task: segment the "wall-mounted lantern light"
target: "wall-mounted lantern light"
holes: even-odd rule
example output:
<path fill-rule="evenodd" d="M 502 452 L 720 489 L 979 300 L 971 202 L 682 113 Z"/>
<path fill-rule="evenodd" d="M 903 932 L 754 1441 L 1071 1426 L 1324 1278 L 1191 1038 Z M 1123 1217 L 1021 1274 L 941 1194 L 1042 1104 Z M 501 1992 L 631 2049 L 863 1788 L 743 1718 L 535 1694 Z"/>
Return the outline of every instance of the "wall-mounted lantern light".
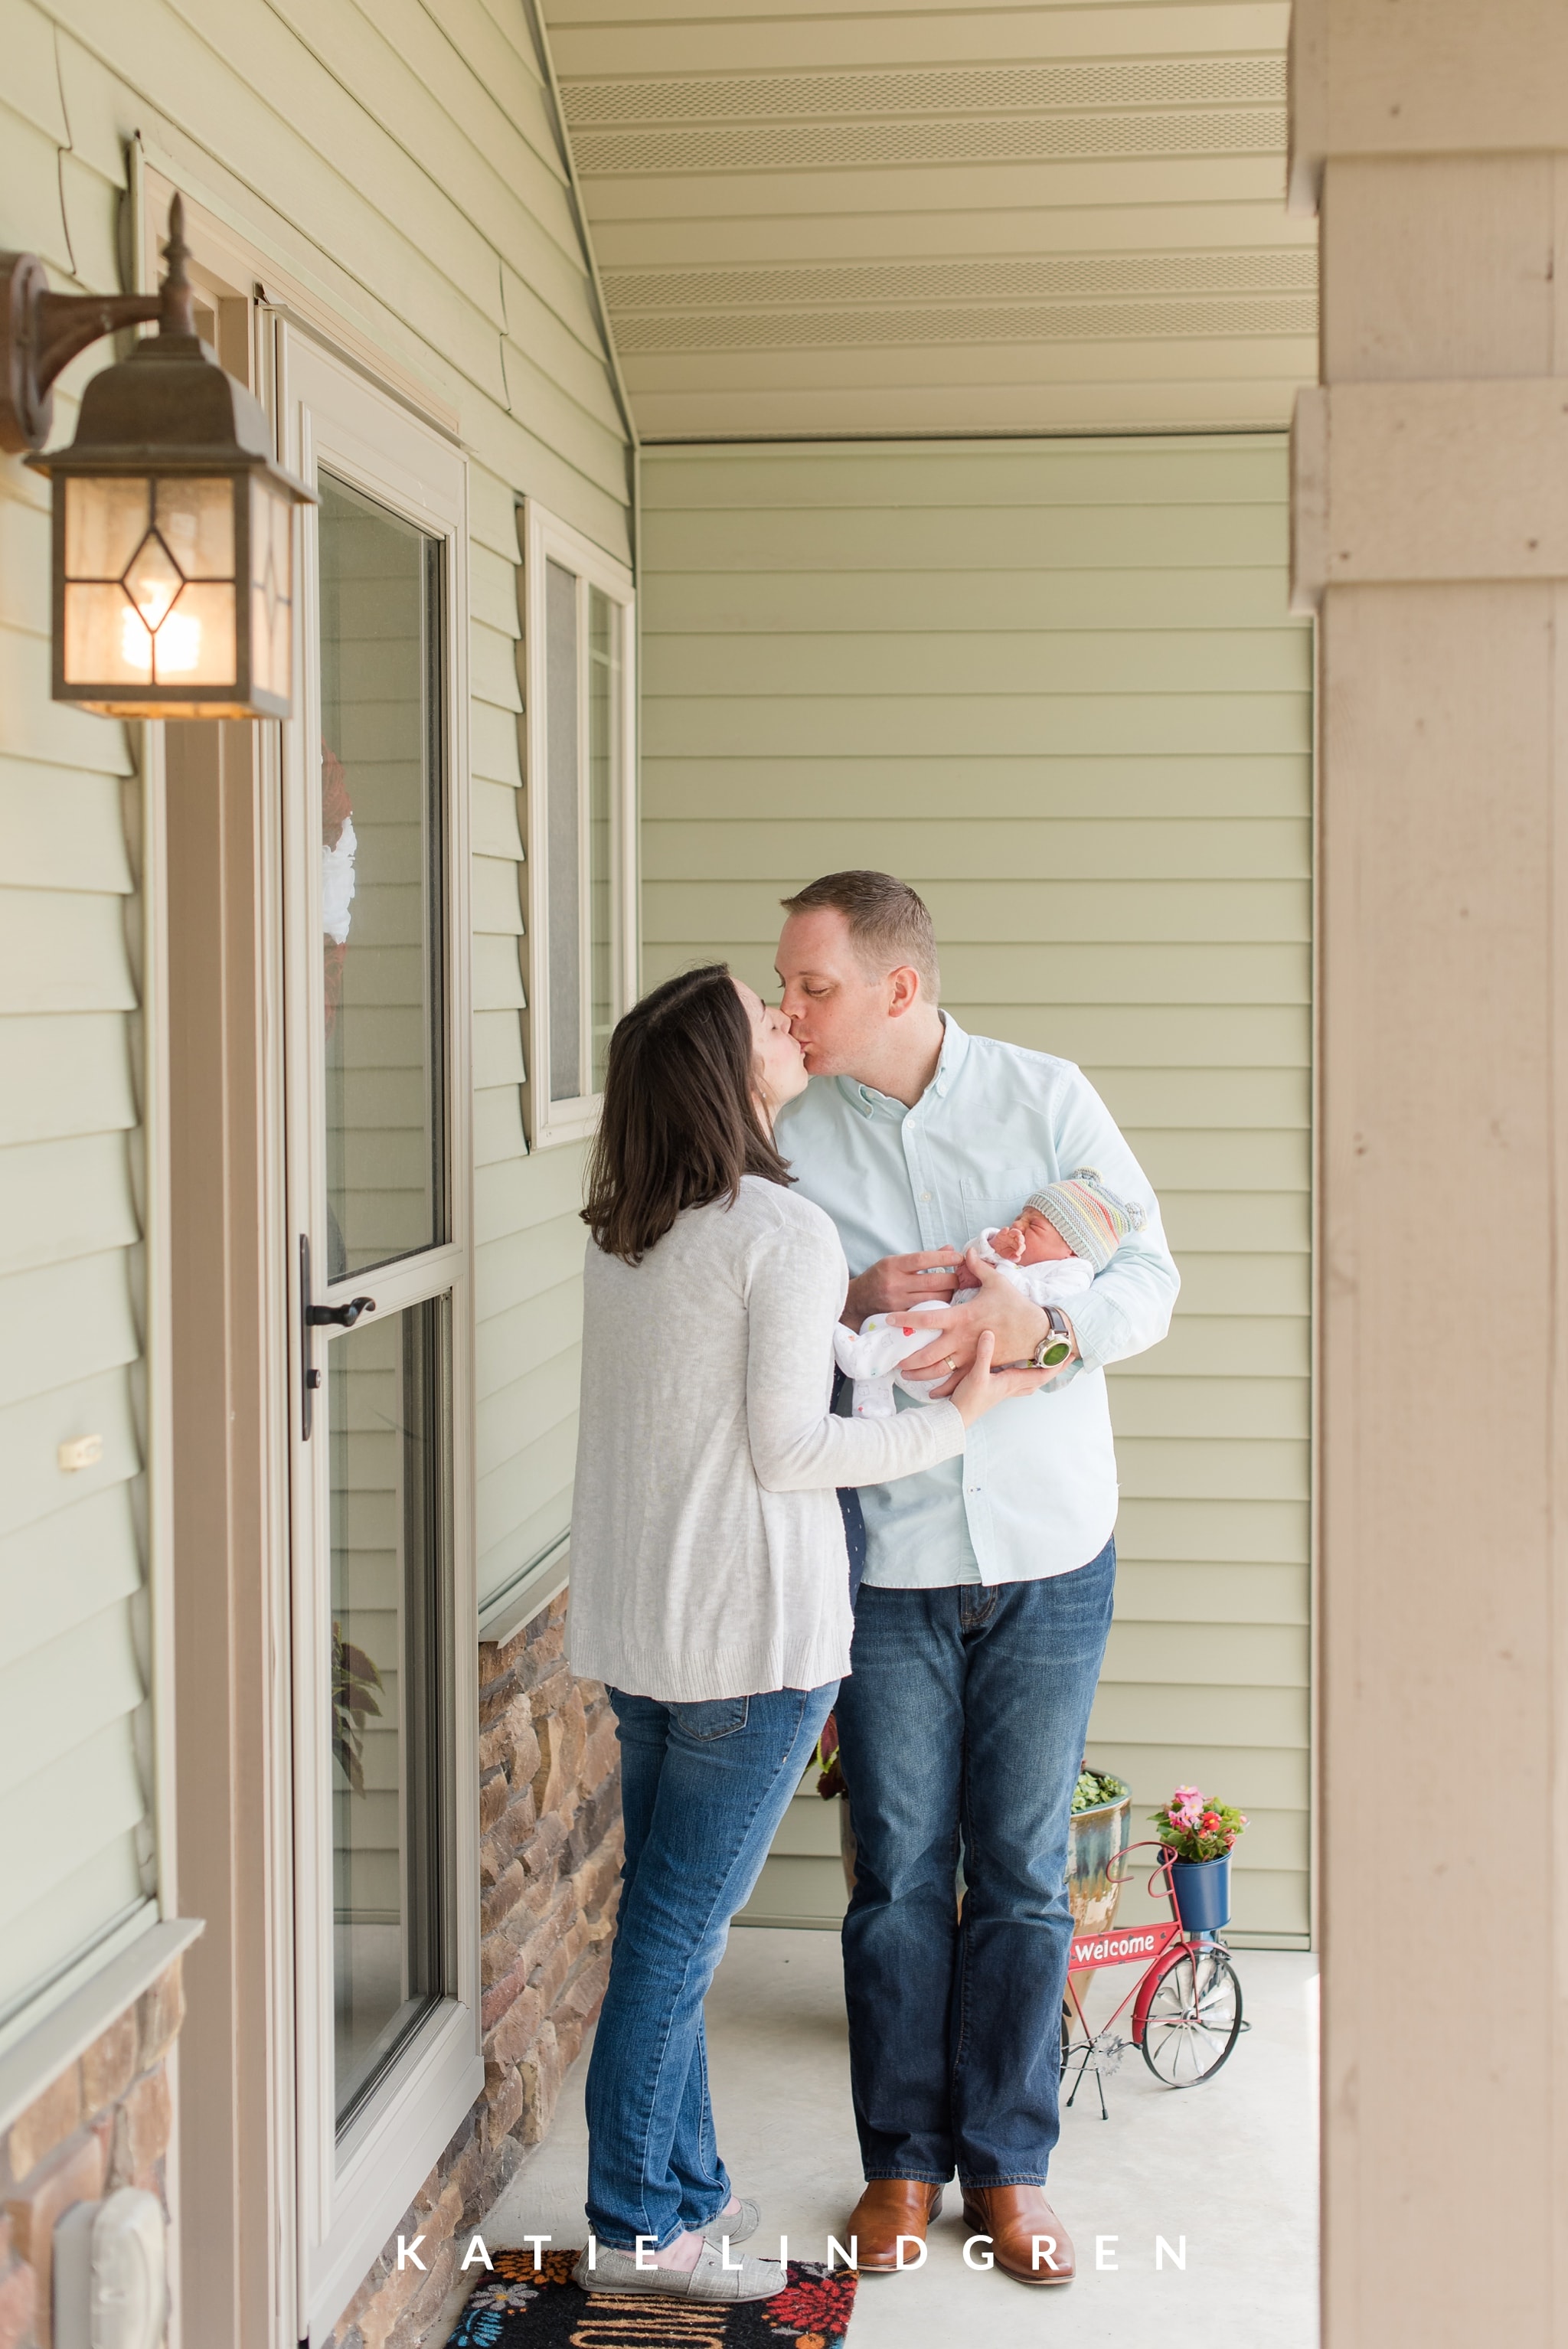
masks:
<path fill-rule="evenodd" d="M 0 441 L 37 450 L 49 429 L 53 381 L 68 359 L 101 335 L 157 316 L 160 330 L 88 384 L 72 446 L 26 461 L 53 479 L 53 697 L 112 717 L 153 719 L 285 718 L 291 714 L 294 504 L 315 502 L 307 488 L 275 463 L 264 411 L 196 334 L 180 198 L 171 205 L 167 274 L 159 296 L 69 296 L 49 294 L 41 265 L 32 255 L 0 256 Z"/>

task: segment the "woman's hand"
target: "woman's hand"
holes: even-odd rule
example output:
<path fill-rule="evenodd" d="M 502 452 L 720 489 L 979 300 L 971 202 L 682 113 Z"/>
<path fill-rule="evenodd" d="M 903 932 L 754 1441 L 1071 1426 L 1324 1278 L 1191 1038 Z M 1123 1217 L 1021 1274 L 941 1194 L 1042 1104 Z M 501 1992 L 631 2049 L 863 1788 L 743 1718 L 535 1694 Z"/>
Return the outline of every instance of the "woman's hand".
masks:
<path fill-rule="evenodd" d="M 1024 1296 L 1002 1272 L 972 1249 L 966 1255 L 964 1286 L 975 1285 L 981 1293 L 963 1304 L 908 1312 L 911 1326 L 931 1326 L 934 1333 L 932 1346 L 902 1363 L 900 1372 L 917 1379 L 943 1378 L 944 1383 L 933 1390 L 933 1396 L 955 1395 L 955 1385 L 975 1359 L 976 1341 L 982 1330 L 994 1332 L 995 1357 L 1005 1363 L 1028 1360 L 1049 1327 L 1045 1311 Z M 1037 1378 L 1042 1385 L 1068 1366 L 1065 1363 Z"/>
<path fill-rule="evenodd" d="M 1054 1375 L 1051 1371 L 1007 1370 L 994 1373 L 991 1366 L 995 1351 L 995 1340 L 991 1330 L 981 1330 L 975 1350 L 973 1365 L 956 1386 L 952 1397 L 967 1428 L 1000 1402 L 1016 1396 L 1033 1394 Z"/>

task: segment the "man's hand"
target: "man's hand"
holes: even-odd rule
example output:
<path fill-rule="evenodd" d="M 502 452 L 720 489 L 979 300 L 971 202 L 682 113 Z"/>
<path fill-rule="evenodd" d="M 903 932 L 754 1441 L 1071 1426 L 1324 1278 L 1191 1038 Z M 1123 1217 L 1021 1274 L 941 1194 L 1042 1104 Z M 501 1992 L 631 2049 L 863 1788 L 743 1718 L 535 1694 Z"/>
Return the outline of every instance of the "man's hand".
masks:
<path fill-rule="evenodd" d="M 851 1281 L 840 1320 L 857 1332 L 867 1317 L 874 1313 L 903 1314 L 915 1299 L 949 1299 L 960 1284 L 959 1271 L 965 1260 L 954 1248 L 945 1247 L 881 1259 Z M 973 1357 L 973 1340 L 967 1351 Z M 962 1285 L 969 1285 L 966 1274 Z"/>
<path fill-rule="evenodd" d="M 1005 1274 L 971 1249 L 964 1260 L 963 1287 L 977 1286 L 981 1293 L 963 1305 L 910 1312 L 911 1324 L 941 1329 L 931 1347 L 903 1361 L 901 1373 L 920 1379 L 948 1373 L 933 1392 L 934 1397 L 951 1394 L 973 1363 L 981 1330 L 995 1333 L 995 1359 L 999 1366 L 1022 1362 L 1031 1356 L 1048 1329 L 1047 1316 L 1016 1289 Z M 1042 1375 L 1042 1385 L 1061 1373 L 1076 1357 L 1076 1342 L 1068 1361 Z"/>

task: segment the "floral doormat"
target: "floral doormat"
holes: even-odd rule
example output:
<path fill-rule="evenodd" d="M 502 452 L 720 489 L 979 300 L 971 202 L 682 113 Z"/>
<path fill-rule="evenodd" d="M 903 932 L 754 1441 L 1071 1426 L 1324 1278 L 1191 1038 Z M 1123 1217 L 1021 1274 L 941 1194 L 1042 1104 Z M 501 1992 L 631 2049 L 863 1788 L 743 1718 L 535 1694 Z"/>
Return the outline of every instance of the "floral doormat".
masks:
<path fill-rule="evenodd" d="M 696 2303 L 672 2296 L 588 2295 L 571 2282 L 578 2251 L 546 2251 L 537 2271 L 531 2250 L 496 2251 L 494 2267 L 471 2292 L 448 2349 L 835 2349 L 843 2340 L 853 2307 L 857 2280 L 853 2271 L 790 2261 L 785 2289 L 769 2301 L 723 2304 Z"/>

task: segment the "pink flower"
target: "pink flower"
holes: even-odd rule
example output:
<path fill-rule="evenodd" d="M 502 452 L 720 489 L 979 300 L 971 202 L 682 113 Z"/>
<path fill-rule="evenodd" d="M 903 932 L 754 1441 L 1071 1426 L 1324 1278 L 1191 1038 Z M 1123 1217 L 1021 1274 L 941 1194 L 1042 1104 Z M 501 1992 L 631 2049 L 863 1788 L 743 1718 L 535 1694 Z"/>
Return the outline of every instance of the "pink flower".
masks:
<path fill-rule="evenodd" d="M 1175 1788 L 1171 1800 L 1172 1807 L 1179 1806 L 1184 1807 L 1192 1804 L 1202 1802 L 1201 1790 L 1195 1786 L 1188 1785 L 1180 1785 Z"/>

